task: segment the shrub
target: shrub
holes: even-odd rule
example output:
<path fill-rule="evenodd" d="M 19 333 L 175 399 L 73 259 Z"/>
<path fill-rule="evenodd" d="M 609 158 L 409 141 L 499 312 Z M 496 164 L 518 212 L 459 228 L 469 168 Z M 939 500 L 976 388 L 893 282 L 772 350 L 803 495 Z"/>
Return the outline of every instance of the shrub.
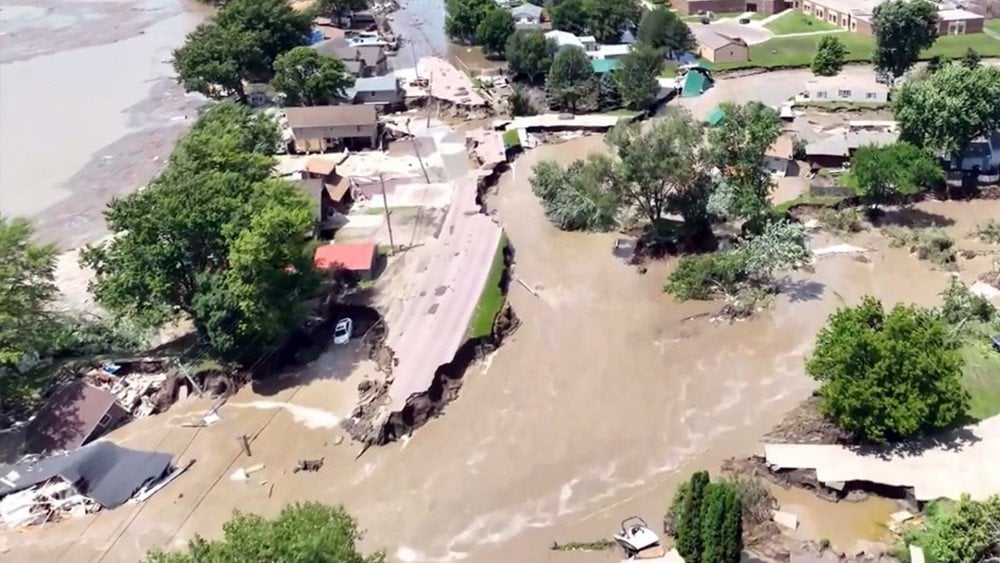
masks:
<path fill-rule="evenodd" d="M 664 291 L 673 295 L 680 300 L 698 299 L 705 300 L 721 293 L 730 293 L 736 290 L 738 284 L 747 278 L 745 259 L 734 250 L 709 254 L 685 256 L 679 259 L 677 267 L 670 275 Z"/>
<path fill-rule="evenodd" d="M 676 523 L 667 530 L 675 536 L 678 553 L 687 561 L 698 561 L 714 563 L 738 563 L 742 549 L 742 530 L 744 514 L 739 488 L 732 482 L 726 481 L 711 484 L 708 472 L 700 471 L 692 475 L 690 481 L 679 487 L 666 519 Z"/>
<path fill-rule="evenodd" d="M 862 215 L 856 208 L 846 208 L 841 210 L 831 209 L 826 209 L 821 212 L 817 218 L 819 223 L 824 227 L 832 231 L 846 233 L 860 232 L 862 229 Z"/>
<path fill-rule="evenodd" d="M 990 322 L 996 313 L 996 308 L 985 297 L 975 294 L 963 283 L 953 277 L 948 287 L 941 294 L 943 302 L 941 310 L 941 315 L 945 322 L 954 325 L 968 321 Z"/>
<path fill-rule="evenodd" d="M 676 537 L 677 539 L 676 548 L 685 561 L 699 561 L 703 552 L 702 531 L 701 521 L 705 496 L 710 480 L 708 473 L 704 471 L 699 471 L 692 475 L 685 494 L 683 495 L 680 509 L 677 515 Z"/>
<path fill-rule="evenodd" d="M 920 259 L 927 260 L 940 267 L 948 269 L 954 269 L 957 261 L 957 256 L 954 246 L 955 242 L 953 238 L 940 228 L 934 228 L 913 230 L 894 226 L 883 229 L 883 233 L 889 240 L 891 247 L 896 248 L 906 247 Z"/>
<path fill-rule="evenodd" d="M 983 242 L 993 244 L 1000 244 L 1000 220 L 992 219 L 987 222 L 982 224 L 978 224 L 971 234 Z"/>

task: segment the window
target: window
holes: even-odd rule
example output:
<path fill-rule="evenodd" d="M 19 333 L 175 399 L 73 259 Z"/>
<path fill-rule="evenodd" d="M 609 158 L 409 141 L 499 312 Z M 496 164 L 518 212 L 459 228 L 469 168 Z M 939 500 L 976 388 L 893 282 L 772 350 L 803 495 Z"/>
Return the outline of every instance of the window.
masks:
<path fill-rule="evenodd" d="M 109 425 L 111 421 L 111 413 L 107 413 L 103 415 L 98 424 L 98 426 L 103 427 Z"/>
<path fill-rule="evenodd" d="M 873 92 L 867 92 L 866 95 L 866 99 L 873 100 L 878 98 L 877 93 Z"/>
<path fill-rule="evenodd" d="M 842 90 L 838 90 L 838 95 L 842 98 L 848 98 L 852 95 L 850 90 L 846 90 L 840 89 Z"/>
<path fill-rule="evenodd" d="M 824 99 L 827 98 L 827 92 L 825 91 L 817 91 L 816 94 L 816 98 L 820 99 Z"/>

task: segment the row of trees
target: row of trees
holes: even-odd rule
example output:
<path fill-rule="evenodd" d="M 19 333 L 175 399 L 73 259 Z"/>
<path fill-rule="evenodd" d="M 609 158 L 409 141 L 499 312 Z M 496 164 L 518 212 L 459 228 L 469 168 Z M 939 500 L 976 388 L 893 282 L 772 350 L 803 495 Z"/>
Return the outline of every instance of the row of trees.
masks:
<path fill-rule="evenodd" d="M 255 115 L 245 106 L 227 102 L 208 109 L 177 145 L 165 168 L 145 189 L 111 201 L 104 215 L 112 235 L 108 242 L 88 247 L 81 255 L 82 264 L 93 269 L 96 275 L 91 291 L 99 303 L 114 314 L 152 328 L 183 316 L 191 317 L 202 339 L 222 358 L 239 359 L 256 353 L 277 341 L 298 323 L 303 313 L 303 302 L 312 295 L 318 281 L 312 269 L 311 246 L 307 237 L 313 229 L 313 205 L 292 183 L 271 176 L 274 149 L 280 138 L 275 121 L 263 115 Z"/>
<path fill-rule="evenodd" d="M 668 511 L 667 520 L 672 526 L 678 552 L 685 561 L 707 563 L 736 563 L 741 561 L 743 508 L 739 492 L 733 483 L 721 482 L 711 482 L 708 472 L 700 471 L 693 474 L 689 481 L 678 487 L 672 504 Z"/>

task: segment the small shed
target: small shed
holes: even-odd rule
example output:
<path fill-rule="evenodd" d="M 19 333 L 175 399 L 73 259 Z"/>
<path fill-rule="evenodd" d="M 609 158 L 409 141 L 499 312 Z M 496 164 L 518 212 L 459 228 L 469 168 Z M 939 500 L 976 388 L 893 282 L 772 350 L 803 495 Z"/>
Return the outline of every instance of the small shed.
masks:
<path fill-rule="evenodd" d="M 711 110 L 708 114 L 705 119 L 705 123 L 711 127 L 715 127 L 719 125 L 724 121 L 726 116 L 725 112 L 722 108 L 717 106 Z"/>
<path fill-rule="evenodd" d="M 115 395 L 108 391 L 75 380 L 57 389 L 28 425 L 26 434 L 25 447 L 27 453 L 41 453 L 65 450 L 74 450 L 112 429 L 130 413 L 117 402 Z"/>
<path fill-rule="evenodd" d="M 373 279 L 375 267 L 377 260 L 377 248 L 375 244 L 369 243 L 332 243 L 317 247 L 314 253 L 314 266 L 317 270 L 332 273 L 339 271 L 345 271 L 350 273 L 360 281 Z"/>

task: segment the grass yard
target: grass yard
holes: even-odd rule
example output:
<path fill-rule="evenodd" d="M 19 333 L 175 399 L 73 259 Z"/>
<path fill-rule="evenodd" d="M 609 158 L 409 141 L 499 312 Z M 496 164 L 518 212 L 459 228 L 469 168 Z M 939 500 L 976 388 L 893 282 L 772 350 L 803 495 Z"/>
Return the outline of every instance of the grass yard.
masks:
<path fill-rule="evenodd" d="M 804 33 L 822 31 L 828 31 L 840 29 L 838 26 L 805 13 L 799 10 L 789 10 L 780 17 L 763 26 L 777 35 L 785 35 L 797 33 Z"/>
<path fill-rule="evenodd" d="M 504 250 L 507 244 L 506 235 L 502 235 L 500 242 L 497 248 L 489 274 L 467 331 L 468 339 L 487 337 L 492 333 L 494 322 L 504 303 L 504 297 L 500 285 L 501 279 L 504 269 Z"/>
<path fill-rule="evenodd" d="M 985 28 L 995 33 L 1000 34 L 1000 19 L 989 19 L 991 20 L 986 20 L 985 24 Z"/>
<path fill-rule="evenodd" d="M 1000 414 L 1000 355 L 985 343 L 967 343 L 961 350 L 965 363 L 963 375 L 963 383 L 971 396 L 971 404 L 970 415 L 977 419 L 984 419 Z"/>
<path fill-rule="evenodd" d="M 972 34 L 939 36 L 931 48 L 922 52 L 920 58 L 927 59 L 936 55 L 948 59 L 960 58 L 966 54 L 968 48 L 973 48 L 981 57 L 1000 57 L 1000 41 L 984 33 Z"/>

